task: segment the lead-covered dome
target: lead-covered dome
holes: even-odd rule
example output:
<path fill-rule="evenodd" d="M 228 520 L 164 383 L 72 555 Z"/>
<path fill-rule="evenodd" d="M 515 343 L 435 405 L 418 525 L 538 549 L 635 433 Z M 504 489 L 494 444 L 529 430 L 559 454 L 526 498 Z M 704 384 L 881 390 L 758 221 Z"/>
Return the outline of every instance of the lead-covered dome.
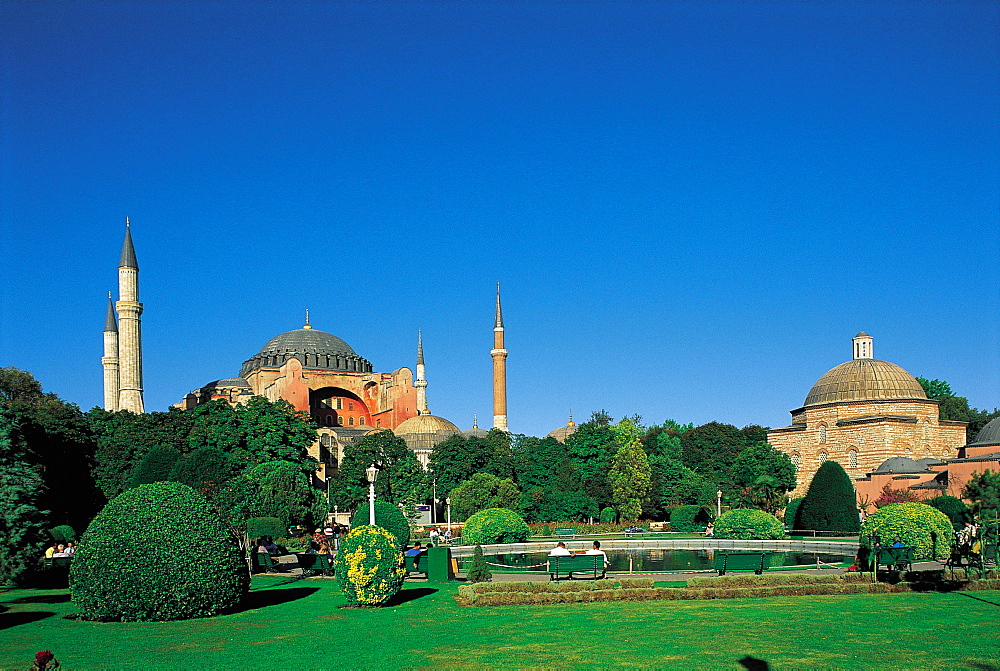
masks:
<path fill-rule="evenodd" d="M 823 375 L 813 386 L 805 399 L 804 406 L 841 402 L 869 400 L 925 400 L 927 396 L 920 384 L 915 378 L 902 368 L 889 362 L 868 358 L 859 358 L 836 366 Z"/>
<path fill-rule="evenodd" d="M 371 363 L 359 355 L 344 341 L 335 335 L 308 327 L 285 332 L 269 340 L 254 357 L 244 362 L 240 376 L 245 377 L 253 370 L 266 367 L 280 367 L 292 358 L 297 358 L 304 368 L 365 373 L 373 371 Z"/>
<path fill-rule="evenodd" d="M 995 418 L 985 425 L 977 434 L 974 441 L 969 446 L 985 446 L 1000 445 L 1000 418 Z"/>

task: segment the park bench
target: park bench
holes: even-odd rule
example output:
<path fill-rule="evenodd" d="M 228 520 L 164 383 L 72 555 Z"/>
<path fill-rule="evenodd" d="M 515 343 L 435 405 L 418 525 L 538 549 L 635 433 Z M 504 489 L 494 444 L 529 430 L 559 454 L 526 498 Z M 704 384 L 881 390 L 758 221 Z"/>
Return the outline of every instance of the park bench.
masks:
<path fill-rule="evenodd" d="M 302 570 L 304 575 L 306 571 L 315 572 L 320 572 L 327 577 L 332 574 L 334 570 L 334 564 L 332 555 L 314 554 L 302 554 L 296 553 L 298 567 Z"/>
<path fill-rule="evenodd" d="M 561 574 L 565 574 L 566 578 L 573 579 L 573 573 L 584 573 L 591 574 L 594 580 L 605 577 L 606 571 L 604 564 L 605 557 L 601 555 L 588 555 L 562 556 L 558 555 L 548 557 L 550 580 L 558 580 Z"/>
<path fill-rule="evenodd" d="M 45 569 L 69 569 L 72 558 L 70 557 L 52 557 L 43 559 L 43 564 Z"/>
<path fill-rule="evenodd" d="M 407 574 L 412 573 L 421 573 L 427 575 L 428 556 L 426 550 L 419 555 L 415 556 L 404 556 L 405 567 Z"/>
<path fill-rule="evenodd" d="M 908 546 L 900 546 L 898 547 L 876 547 L 871 550 L 870 558 L 872 571 L 877 571 L 878 567 L 883 566 L 892 568 L 898 571 L 906 570 L 911 572 L 912 566 L 913 548 Z"/>
<path fill-rule="evenodd" d="M 772 553 L 768 552 L 715 552 L 714 567 L 721 577 L 730 571 L 752 571 L 759 576 L 770 567 Z"/>
<path fill-rule="evenodd" d="M 555 537 L 568 536 L 576 536 L 576 528 L 555 528 Z"/>
<path fill-rule="evenodd" d="M 254 552 L 252 555 L 254 557 L 253 561 L 253 573 L 268 572 L 280 572 L 280 564 L 276 562 L 271 554 Z"/>

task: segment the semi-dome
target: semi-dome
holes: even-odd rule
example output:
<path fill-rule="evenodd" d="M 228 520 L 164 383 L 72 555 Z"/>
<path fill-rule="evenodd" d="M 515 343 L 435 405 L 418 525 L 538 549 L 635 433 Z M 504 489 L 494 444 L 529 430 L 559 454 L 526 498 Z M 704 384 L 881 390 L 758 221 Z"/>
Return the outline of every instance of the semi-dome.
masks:
<path fill-rule="evenodd" d="M 367 373 L 372 371 L 371 363 L 358 355 L 345 341 L 334 335 L 308 326 L 283 333 L 268 341 L 254 357 L 244 362 L 240 375 L 244 377 L 252 371 L 264 367 L 280 367 L 292 358 L 297 358 L 304 368 L 311 369 Z"/>
<path fill-rule="evenodd" d="M 805 399 L 804 406 L 810 406 L 828 403 L 870 400 L 923 400 L 928 397 L 917 380 L 902 368 L 889 362 L 868 358 L 858 358 L 836 366 L 823 375 L 813 386 Z"/>
<path fill-rule="evenodd" d="M 876 474 L 913 474 L 926 472 L 927 468 L 911 458 L 910 457 L 893 457 L 883 462 L 875 471 Z"/>
<path fill-rule="evenodd" d="M 1000 445 L 1000 418 L 995 418 L 985 425 L 977 434 L 970 446 L 983 446 Z"/>

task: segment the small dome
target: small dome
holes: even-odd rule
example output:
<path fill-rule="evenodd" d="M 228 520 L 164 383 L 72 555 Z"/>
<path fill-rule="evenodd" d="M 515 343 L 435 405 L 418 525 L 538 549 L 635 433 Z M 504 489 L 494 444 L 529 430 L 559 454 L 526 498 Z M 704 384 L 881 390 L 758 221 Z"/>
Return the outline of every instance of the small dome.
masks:
<path fill-rule="evenodd" d="M 565 426 L 560 427 L 546 434 L 546 438 L 554 438 L 560 442 L 565 443 L 568 437 L 572 435 L 578 428 L 576 424 L 571 421 Z"/>
<path fill-rule="evenodd" d="M 804 406 L 818 405 L 828 403 L 867 400 L 898 400 L 927 399 L 926 394 L 915 378 L 902 368 L 894 364 L 879 360 L 862 358 L 846 362 L 835 367 L 822 376 L 813 386 L 805 399 Z"/>
<path fill-rule="evenodd" d="M 401 436 L 405 434 L 435 434 L 442 431 L 457 434 L 461 433 L 460 429 L 454 424 L 448 420 L 434 415 L 419 415 L 408 419 L 397 426 L 394 430 L 395 434 Z"/>
<path fill-rule="evenodd" d="M 938 459 L 931 457 L 926 457 L 915 461 L 916 463 L 926 468 L 932 466 L 936 466 L 947 465 L 946 463 Z"/>
<path fill-rule="evenodd" d="M 892 457 L 881 464 L 875 471 L 876 474 L 909 474 L 926 472 L 926 468 L 911 458 L 907 457 Z"/>
<path fill-rule="evenodd" d="M 466 438 L 483 438 L 489 435 L 488 431 L 477 426 L 475 426 L 468 430 L 462 432 L 461 435 Z"/>
<path fill-rule="evenodd" d="M 976 446 L 983 446 L 1000 445 L 1000 418 L 995 418 L 985 425 L 977 434 L 974 441 L 969 445 Z"/>
<path fill-rule="evenodd" d="M 215 381 L 206 386 L 214 387 L 218 388 L 223 387 L 240 387 L 251 388 L 249 382 L 241 377 L 236 378 L 231 378 Z"/>
<path fill-rule="evenodd" d="M 372 372 L 371 363 L 361 357 L 344 341 L 335 335 L 311 328 L 298 329 L 280 334 L 267 342 L 255 356 L 245 362 L 241 370 L 240 377 L 246 377 L 251 371 L 264 367 L 280 367 L 292 358 L 297 358 L 304 368 L 311 369 L 357 372 Z"/>

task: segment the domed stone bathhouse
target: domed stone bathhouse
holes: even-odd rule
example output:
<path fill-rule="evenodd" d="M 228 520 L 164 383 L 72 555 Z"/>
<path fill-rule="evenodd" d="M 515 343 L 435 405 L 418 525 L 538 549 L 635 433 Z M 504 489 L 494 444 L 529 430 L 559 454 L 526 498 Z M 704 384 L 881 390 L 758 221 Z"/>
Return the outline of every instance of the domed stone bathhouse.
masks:
<path fill-rule="evenodd" d="M 853 340 L 853 359 L 828 370 L 810 389 L 802 406 L 791 411 L 791 425 L 768 431 L 768 442 L 789 456 L 797 470 L 798 486 L 790 495 L 803 496 L 820 465 L 829 458 L 838 461 L 856 482 L 860 502 L 871 495 L 868 484 L 898 476 L 906 476 L 897 489 L 936 477 L 928 468 L 954 458 L 965 443 L 965 423 L 939 420 L 939 401 L 929 399 L 915 378 L 899 366 L 873 358 L 873 338 L 862 331 Z M 877 473 L 893 457 L 905 458 L 906 473 Z M 913 472 L 911 462 L 920 465 L 922 475 Z M 897 469 L 903 462 L 893 462 Z"/>
<path fill-rule="evenodd" d="M 423 467 L 427 468 L 433 448 L 448 438 L 462 433 L 458 427 L 447 419 L 429 414 L 422 414 L 406 420 L 395 429 L 394 433 L 405 441 Z"/>

